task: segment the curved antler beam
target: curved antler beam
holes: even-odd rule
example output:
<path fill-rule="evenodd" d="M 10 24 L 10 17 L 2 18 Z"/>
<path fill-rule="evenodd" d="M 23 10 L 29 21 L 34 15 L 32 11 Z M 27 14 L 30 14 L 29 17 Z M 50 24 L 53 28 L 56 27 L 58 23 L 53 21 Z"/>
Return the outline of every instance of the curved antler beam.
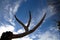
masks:
<path fill-rule="evenodd" d="M 31 17 L 31 12 L 29 10 L 29 20 L 27 26 L 28 28 L 29 26 L 32 18 Z"/>

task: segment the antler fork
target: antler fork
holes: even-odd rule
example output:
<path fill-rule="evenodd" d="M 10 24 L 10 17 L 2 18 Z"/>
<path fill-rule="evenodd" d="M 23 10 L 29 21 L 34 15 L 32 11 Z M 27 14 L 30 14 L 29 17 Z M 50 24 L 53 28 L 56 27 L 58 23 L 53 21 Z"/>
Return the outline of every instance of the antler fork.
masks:
<path fill-rule="evenodd" d="M 27 25 L 28 26 L 24 25 L 25 24 L 21 22 L 16 16 L 15 14 L 15 16 L 16 20 L 23 26 L 26 32 L 28 31 L 28 28 L 30 24 L 31 20 L 31 12 L 29 10 L 29 20 Z"/>

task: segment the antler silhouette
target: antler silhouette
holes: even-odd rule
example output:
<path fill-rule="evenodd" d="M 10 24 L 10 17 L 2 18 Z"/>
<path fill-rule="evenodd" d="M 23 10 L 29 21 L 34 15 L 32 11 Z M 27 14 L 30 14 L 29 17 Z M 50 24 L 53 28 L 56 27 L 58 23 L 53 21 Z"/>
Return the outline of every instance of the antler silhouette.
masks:
<path fill-rule="evenodd" d="M 28 28 L 30 24 L 31 20 L 31 12 L 29 10 L 29 18 L 30 16 L 27 26 L 23 25 L 25 24 L 21 22 L 16 16 L 15 14 L 15 16 L 16 20 L 23 26 L 26 32 L 28 31 Z"/>
<path fill-rule="evenodd" d="M 17 22 L 21 24 L 25 30 L 25 32 L 20 34 L 13 34 L 12 39 L 15 38 L 20 38 L 32 33 L 41 25 L 46 15 L 46 12 L 44 15 L 41 20 L 41 22 L 40 20 L 38 24 L 37 22 L 37 24 L 33 29 L 29 30 L 28 28 L 30 24 L 32 18 L 31 17 L 31 12 L 29 10 L 29 20 L 27 26 L 22 23 L 16 16 L 15 14 L 14 16 L 17 21 Z"/>

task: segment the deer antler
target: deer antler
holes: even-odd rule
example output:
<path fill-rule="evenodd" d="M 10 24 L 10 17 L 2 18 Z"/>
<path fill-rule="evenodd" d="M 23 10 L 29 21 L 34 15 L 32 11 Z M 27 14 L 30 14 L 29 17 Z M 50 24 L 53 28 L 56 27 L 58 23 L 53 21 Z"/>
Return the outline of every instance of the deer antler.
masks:
<path fill-rule="evenodd" d="M 29 20 L 27 26 L 28 27 L 29 27 L 31 20 L 31 12 L 29 10 Z"/>
<path fill-rule="evenodd" d="M 28 31 L 28 28 L 30 24 L 31 20 L 31 12 L 29 10 L 29 20 L 27 26 L 22 23 L 16 16 L 15 14 L 15 16 L 16 20 L 23 26 L 26 32 Z"/>
<path fill-rule="evenodd" d="M 15 14 L 15 16 L 16 20 L 24 27 L 25 31 L 24 33 L 18 34 L 13 34 L 12 39 L 15 38 L 20 38 L 25 36 L 29 34 L 34 32 L 42 23 L 46 15 L 46 12 L 44 15 L 41 20 L 40 22 L 39 20 L 39 22 L 33 29 L 29 30 L 28 29 L 29 26 L 31 21 L 31 12 L 29 12 L 30 16 L 29 14 L 30 17 L 28 23 L 28 25 L 26 26 L 19 20 L 18 19 L 16 16 Z"/>

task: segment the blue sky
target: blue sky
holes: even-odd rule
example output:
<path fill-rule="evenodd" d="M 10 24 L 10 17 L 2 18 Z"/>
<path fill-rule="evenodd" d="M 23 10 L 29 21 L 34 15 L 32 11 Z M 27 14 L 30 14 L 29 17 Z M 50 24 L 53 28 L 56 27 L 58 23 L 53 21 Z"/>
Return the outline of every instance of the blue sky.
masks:
<path fill-rule="evenodd" d="M 43 16 L 46 11 L 47 15 L 46 15 L 45 19 L 40 27 L 33 33 L 22 38 L 16 39 L 12 39 L 15 40 L 26 40 L 24 39 L 29 40 L 59 40 L 60 39 L 59 36 L 60 34 L 58 33 L 60 33 L 57 27 L 57 23 L 53 20 L 60 20 L 59 18 L 60 14 L 59 15 L 60 12 L 58 11 L 59 12 L 55 11 L 58 10 L 58 9 L 57 5 L 55 8 L 53 4 L 53 7 L 52 4 L 49 4 L 48 6 L 48 1 L 46 0 L 0 0 L 0 37 L 2 33 L 7 31 L 11 31 L 15 34 L 18 34 L 24 32 L 24 30 L 22 26 L 15 20 L 14 15 L 16 15 L 19 20 L 20 20 L 25 24 L 27 24 L 27 22 L 29 18 L 29 9 L 31 11 L 32 17 L 31 25 L 30 25 L 29 29 L 33 28 L 39 21 Z M 56 9 L 57 10 L 55 10 L 55 9 Z"/>

